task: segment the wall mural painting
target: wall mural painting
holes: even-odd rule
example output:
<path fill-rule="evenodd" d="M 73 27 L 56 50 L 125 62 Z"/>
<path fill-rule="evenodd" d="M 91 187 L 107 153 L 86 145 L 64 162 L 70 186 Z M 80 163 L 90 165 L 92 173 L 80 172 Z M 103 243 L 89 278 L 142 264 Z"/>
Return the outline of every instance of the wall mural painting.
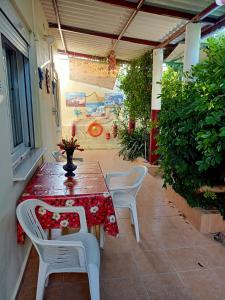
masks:
<path fill-rule="evenodd" d="M 122 93 L 117 92 L 119 93 L 117 93 L 113 92 L 111 93 L 105 93 L 104 99 L 105 103 L 104 101 L 106 107 L 108 107 L 112 106 L 117 105 L 121 106 L 123 104 L 124 100 L 124 94 Z"/>
<path fill-rule="evenodd" d="M 85 107 L 86 99 L 86 94 L 83 92 L 69 92 L 71 93 L 66 93 L 66 106 L 73 107 Z"/>
<path fill-rule="evenodd" d="M 87 102 L 86 105 L 86 116 L 89 117 L 100 117 L 105 116 L 105 109 L 104 102 Z"/>
<path fill-rule="evenodd" d="M 80 109 L 74 109 L 73 113 L 77 118 L 82 116 L 83 113 L 82 113 Z"/>

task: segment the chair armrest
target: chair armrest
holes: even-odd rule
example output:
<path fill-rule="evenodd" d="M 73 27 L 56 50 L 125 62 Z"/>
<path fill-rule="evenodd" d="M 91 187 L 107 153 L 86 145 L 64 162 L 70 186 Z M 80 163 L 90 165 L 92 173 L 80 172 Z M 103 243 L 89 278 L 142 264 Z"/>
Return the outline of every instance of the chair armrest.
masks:
<path fill-rule="evenodd" d="M 55 239 L 53 240 L 40 240 L 40 239 L 36 241 L 37 243 L 37 244 L 45 246 L 51 246 L 55 247 L 60 246 L 58 247 L 62 246 L 75 247 L 79 247 L 85 249 L 85 248 L 82 242 L 80 241 L 72 241 Z"/>
<path fill-rule="evenodd" d="M 79 215 L 80 221 L 80 232 L 88 232 L 86 217 L 84 207 L 80 206 L 62 207 L 58 207 L 50 205 L 42 201 L 33 199 L 39 202 L 38 205 L 42 206 L 43 207 L 47 210 L 51 212 L 60 213 L 76 213 Z"/>

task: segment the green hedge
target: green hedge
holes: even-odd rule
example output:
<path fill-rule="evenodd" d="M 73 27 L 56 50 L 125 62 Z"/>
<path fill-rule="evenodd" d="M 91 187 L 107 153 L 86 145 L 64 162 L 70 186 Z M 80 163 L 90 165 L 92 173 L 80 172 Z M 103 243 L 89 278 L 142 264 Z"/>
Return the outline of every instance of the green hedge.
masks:
<path fill-rule="evenodd" d="M 225 178 L 225 34 L 214 38 L 209 38 L 205 44 L 206 60 L 192 68 L 191 72 L 184 74 L 178 71 L 174 71 L 171 67 L 165 72 L 162 81 L 162 107 L 159 117 L 159 123 L 160 133 L 157 138 L 159 147 L 160 163 L 164 173 L 164 185 L 170 184 L 179 193 L 186 198 L 191 206 L 212 207 L 217 207 L 225 217 L 225 199 L 223 195 L 207 192 L 202 195 L 195 193 L 198 188 L 205 185 L 210 186 L 224 184 Z"/>

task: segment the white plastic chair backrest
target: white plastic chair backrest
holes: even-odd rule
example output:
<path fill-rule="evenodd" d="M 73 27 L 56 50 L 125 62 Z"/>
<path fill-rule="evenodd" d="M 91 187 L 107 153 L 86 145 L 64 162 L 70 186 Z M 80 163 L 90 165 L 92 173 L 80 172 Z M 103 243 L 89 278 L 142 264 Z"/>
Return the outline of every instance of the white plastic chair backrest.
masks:
<path fill-rule="evenodd" d="M 132 193 L 136 196 L 139 190 L 140 189 L 143 182 L 144 178 L 146 175 L 148 171 L 147 167 L 143 166 L 138 166 L 131 168 L 128 172 L 131 174 L 129 175 L 136 174 L 134 173 L 139 174 L 138 175 L 133 183 L 130 187 L 132 189 Z"/>
<path fill-rule="evenodd" d="M 112 173 L 106 174 L 106 183 L 110 191 L 113 193 L 117 191 L 129 192 L 135 198 L 141 186 L 145 176 L 146 175 L 148 171 L 147 167 L 143 166 L 136 166 L 125 172 Z M 122 185 L 114 188 L 110 189 L 110 179 L 113 177 L 120 177 L 131 176 L 134 174 L 138 174 L 135 179 L 133 183 L 131 185 L 123 186 Z"/>
<path fill-rule="evenodd" d="M 24 201 L 17 206 L 16 212 L 18 220 L 24 231 L 28 236 L 31 240 L 37 250 L 40 257 L 44 262 L 49 263 L 54 263 L 56 264 L 60 262 L 61 266 L 78 264 L 76 265 L 81 268 L 85 268 L 86 264 L 86 256 L 85 249 L 83 245 L 80 241 L 70 241 L 48 240 L 46 235 L 37 218 L 35 211 L 36 207 L 40 206 L 49 211 L 55 211 L 59 212 L 61 209 L 63 213 L 64 212 L 70 210 L 76 210 L 80 217 L 81 228 L 80 232 L 87 232 L 87 226 L 84 208 L 82 207 L 54 207 L 47 204 L 37 199 L 33 199 Z"/>
<path fill-rule="evenodd" d="M 58 151 L 52 151 L 52 155 L 54 158 L 56 162 L 61 162 L 62 160 L 62 154 Z"/>

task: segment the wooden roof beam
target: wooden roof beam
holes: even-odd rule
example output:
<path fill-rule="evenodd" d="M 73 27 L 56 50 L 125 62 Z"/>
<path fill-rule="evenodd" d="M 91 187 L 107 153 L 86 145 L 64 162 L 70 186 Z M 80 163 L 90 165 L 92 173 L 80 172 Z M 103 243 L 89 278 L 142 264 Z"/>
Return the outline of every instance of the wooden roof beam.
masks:
<path fill-rule="evenodd" d="M 59 31 L 63 47 L 65 52 L 67 52 L 67 48 L 65 38 L 64 40 L 63 32 L 62 32 L 60 19 L 58 6 L 57 1 L 58 0 L 52 0 L 52 2 L 53 6 L 57 21 L 57 24 L 56 24 Z"/>
<path fill-rule="evenodd" d="M 139 0 L 137 6 L 123 27 L 117 39 L 113 45 L 112 50 L 115 50 L 117 45 L 119 41 L 122 40 L 123 37 L 126 31 L 134 19 L 144 3 L 145 0 Z"/>
<path fill-rule="evenodd" d="M 70 57 L 85 59 L 87 59 L 97 61 L 107 61 L 108 57 L 99 56 L 87 54 L 77 52 L 69 51 L 68 50 L 65 54 L 65 51 L 61 49 L 58 49 L 57 51 L 58 53 L 63 55 L 64 54 L 68 55 Z M 117 59 L 117 62 L 120 63 L 127 63 L 130 61 Z"/>
<path fill-rule="evenodd" d="M 225 27 L 225 14 L 223 14 L 217 21 L 216 23 L 211 26 L 206 26 L 202 28 L 202 35 L 200 36 L 204 37 L 217 30 L 221 28 L 221 27 Z"/>
<path fill-rule="evenodd" d="M 102 32 L 86 29 L 70 26 L 61 24 L 61 27 L 62 31 L 66 31 L 71 32 L 86 34 L 100 37 L 107 38 L 112 40 L 113 39 L 117 40 L 119 36 L 119 35 L 112 34 L 108 33 Z M 160 42 L 156 41 L 142 39 L 124 36 L 122 36 L 120 40 L 138 44 L 146 45 L 150 46 L 155 47 L 159 46 Z M 58 29 L 58 25 L 55 23 L 49 23 L 49 28 L 53 28 Z M 172 45 L 167 45 L 170 46 Z"/>

